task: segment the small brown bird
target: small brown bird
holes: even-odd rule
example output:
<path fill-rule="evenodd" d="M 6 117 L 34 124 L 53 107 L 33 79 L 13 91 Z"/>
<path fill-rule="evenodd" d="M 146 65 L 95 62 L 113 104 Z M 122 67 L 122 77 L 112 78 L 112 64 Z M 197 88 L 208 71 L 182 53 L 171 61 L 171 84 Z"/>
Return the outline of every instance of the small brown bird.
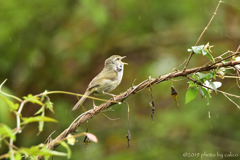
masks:
<path fill-rule="evenodd" d="M 120 57 L 122 56 L 116 55 L 114 55 L 109 58 L 105 60 L 105 64 L 103 69 L 90 83 L 84 94 L 81 98 L 73 108 L 72 110 L 74 111 L 75 110 L 81 106 L 89 95 L 94 93 L 95 94 L 107 94 L 112 95 L 107 92 L 110 92 L 116 88 L 120 83 L 122 79 L 123 76 L 124 64 L 128 64 L 121 61 L 121 60 L 127 56 Z"/>

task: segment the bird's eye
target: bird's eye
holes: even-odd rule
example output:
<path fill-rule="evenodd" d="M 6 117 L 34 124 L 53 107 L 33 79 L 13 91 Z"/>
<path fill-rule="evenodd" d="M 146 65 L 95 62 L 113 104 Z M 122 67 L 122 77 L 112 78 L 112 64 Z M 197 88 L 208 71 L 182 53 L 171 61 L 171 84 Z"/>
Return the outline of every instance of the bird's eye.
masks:
<path fill-rule="evenodd" d="M 115 59 L 118 60 L 120 60 L 120 58 Z"/>

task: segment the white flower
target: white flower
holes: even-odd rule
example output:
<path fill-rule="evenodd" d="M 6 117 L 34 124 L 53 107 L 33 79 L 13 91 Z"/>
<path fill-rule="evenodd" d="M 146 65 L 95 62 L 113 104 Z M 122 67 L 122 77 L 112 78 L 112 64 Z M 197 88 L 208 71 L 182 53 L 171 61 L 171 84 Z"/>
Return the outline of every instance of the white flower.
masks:
<path fill-rule="evenodd" d="M 210 81 L 205 81 L 207 82 L 203 82 L 205 83 L 202 85 L 207 86 L 203 88 L 206 88 L 207 89 L 210 88 L 214 90 L 210 83 L 208 82 Z M 216 88 L 218 88 L 222 86 L 222 83 L 220 82 L 213 82 L 213 84 L 214 84 Z M 206 87 L 207 87 L 209 87 L 207 88 Z"/>

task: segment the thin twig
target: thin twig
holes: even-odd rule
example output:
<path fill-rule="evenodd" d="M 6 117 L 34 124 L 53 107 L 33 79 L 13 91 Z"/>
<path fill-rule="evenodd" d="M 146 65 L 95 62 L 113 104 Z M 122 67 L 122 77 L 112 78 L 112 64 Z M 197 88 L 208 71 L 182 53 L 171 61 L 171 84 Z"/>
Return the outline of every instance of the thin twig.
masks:
<path fill-rule="evenodd" d="M 217 16 L 217 11 L 219 7 L 222 2 L 221 0 L 220 0 L 216 8 L 214 13 L 213 14 L 213 15 L 207 25 L 202 32 L 197 41 L 195 45 L 196 46 L 199 42 L 205 32 L 208 28 L 212 21 L 215 16 L 216 14 Z M 187 66 L 191 58 L 194 53 L 193 50 L 190 54 L 188 59 L 184 67 L 183 72 L 185 72 Z"/>
<path fill-rule="evenodd" d="M 191 58 L 194 53 L 193 50 L 190 54 L 188 59 L 183 69 L 183 71 L 184 73 L 186 69 L 189 62 Z"/>
<path fill-rule="evenodd" d="M 15 135 L 17 133 L 21 133 L 21 125 L 20 116 L 25 103 L 28 101 L 25 100 L 23 101 L 22 101 L 18 110 L 16 114 L 17 126 L 17 130 L 16 128 Z"/>
<path fill-rule="evenodd" d="M 240 54 L 240 52 L 237 52 L 224 58 L 212 64 L 208 65 L 204 65 L 201 67 L 198 68 L 200 69 L 195 72 L 197 72 L 201 70 L 202 68 L 207 67 L 205 66 L 211 67 L 219 63 L 222 63 L 222 61 L 237 55 Z M 232 63 L 230 62 L 229 62 L 227 63 Z"/>
<path fill-rule="evenodd" d="M 240 54 L 240 52 L 237 52 L 224 58 L 210 65 L 211 66 L 212 66 L 218 63 L 222 62 L 222 61 L 237 55 Z M 231 62 L 231 61 L 230 60 L 230 62 Z"/>
<path fill-rule="evenodd" d="M 8 97 L 10 97 L 16 99 L 17 101 L 22 102 L 22 100 L 21 99 L 17 97 L 6 93 L 2 91 L 2 88 L 3 84 L 8 80 L 6 79 L 1 83 L 0 88 L 0 93 Z"/>
<path fill-rule="evenodd" d="M 205 32 L 208 28 L 214 18 L 217 14 L 217 11 L 219 7 L 222 2 L 221 0 L 220 0 L 216 8 L 214 13 L 213 14 L 213 15 L 210 20 L 206 27 L 204 29 L 197 41 L 195 45 L 196 46 L 199 42 Z"/>
<path fill-rule="evenodd" d="M 235 52 L 236 54 L 240 49 L 240 44 Z M 231 60 L 232 62 L 235 58 L 235 57 L 234 55 Z"/>
<path fill-rule="evenodd" d="M 238 107 L 239 110 L 240 108 L 238 104 L 237 104 L 225 94 L 223 94 L 226 98 Z"/>
<path fill-rule="evenodd" d="M 117 118 L 113 119 L 109 117 L 105 114 L 102 113 L 106 118 L 113 121 L 116 120 L 117 120 L 121 118 Z"/>

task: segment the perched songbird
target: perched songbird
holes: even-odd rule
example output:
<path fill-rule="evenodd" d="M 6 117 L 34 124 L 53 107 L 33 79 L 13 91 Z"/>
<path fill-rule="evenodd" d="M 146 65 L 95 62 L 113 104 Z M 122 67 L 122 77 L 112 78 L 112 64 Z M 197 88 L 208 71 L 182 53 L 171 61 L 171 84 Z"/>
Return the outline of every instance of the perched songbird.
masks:
<path fill-rule="evenodd" d="M 128 65 L 127 64 L 127 63 L 122 62 L 121 60 L 127 56 L 120 57 L 122 56 L 116 55 L 114 55 L 109 58 L 105 60 L 105 64 L 103 69 L 90 83 L 84 94 L 81 98 L 73 108 L 72 110 L 75 110 L 81 106 L 89 95 L 94 93 L 95 94 L 99 94 L 104 93 L 102 94 L 107 94 L 112 95 L 107 92 L 110 92 L 116 88 L 120 83 L 122 79 L 123 75 L 124 68 L 124 64 Z"/>

